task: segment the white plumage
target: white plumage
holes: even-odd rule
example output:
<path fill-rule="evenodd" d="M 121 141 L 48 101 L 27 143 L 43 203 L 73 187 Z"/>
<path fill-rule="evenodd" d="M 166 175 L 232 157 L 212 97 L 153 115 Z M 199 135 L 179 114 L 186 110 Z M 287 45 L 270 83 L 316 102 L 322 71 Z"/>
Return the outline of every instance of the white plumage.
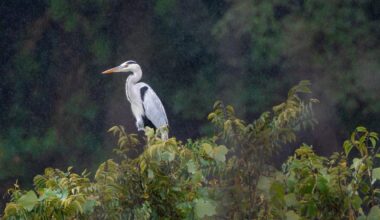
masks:
<path fill-rule="evenodd" d="M 138 82 L 142 76 L 142 71 L 140 66 L 134 61 L 129 61 L 125 62 L 118 66 L 110 69 L 103 72 L 103 74 L 108 74 L 118 72 L 132 72 L 132 75 L 129 75 L 126 81 L 126 94 L 127 98 L 131 105 L 132 112 L 136 120 L 136 125 L 138 130 L 143 130 L 146 126 L 154 128 L 164 141 L 168 139 L 168 121 L 165 110 L 158 96 L 148 84 L 142 82 Z"/>

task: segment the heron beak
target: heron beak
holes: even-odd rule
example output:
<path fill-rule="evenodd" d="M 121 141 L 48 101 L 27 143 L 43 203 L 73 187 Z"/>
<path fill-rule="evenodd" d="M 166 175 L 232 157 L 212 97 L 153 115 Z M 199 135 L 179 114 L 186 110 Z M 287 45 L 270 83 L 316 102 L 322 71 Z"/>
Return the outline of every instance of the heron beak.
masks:
<path fill-rule="evenodd" d="M 104 71 L 103 70 L 102 74 L 111 74 L 116 72 L 120 72 L 121 68 L 122 67 L 118 66 Z"/>

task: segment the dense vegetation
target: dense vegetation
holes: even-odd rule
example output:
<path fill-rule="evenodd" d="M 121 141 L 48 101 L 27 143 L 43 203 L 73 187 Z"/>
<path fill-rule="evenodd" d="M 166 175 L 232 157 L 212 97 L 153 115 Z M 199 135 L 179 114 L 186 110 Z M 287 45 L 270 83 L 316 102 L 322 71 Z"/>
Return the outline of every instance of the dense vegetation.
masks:
<path fill-rule="evenodd" d="M 298 131 L 314 126 L 316 122 L 313 116 L 312 105 L 318 101 L 309 97 L 310 85 L 308 81 L 302 81 L 289 91 L 287 100 L 262 115 L 250 124 L 236 117 L 233 106 L 226 106 L 221 102 L 215 102 L 214 111 L 207 116 L 214 126 L 214 136 L 195 140 L 188 139 L 184 144 L 173 137 L 166 141 L 157 138 L 153 130 L 147 127 L 143 141 L 144 149 L 136 153 L 139 140 L 136 134 L 127 134 L 123 126 L 116 126 L 109 129 L 118 139 L 118 145 L 114 150 L 119 159 L 110 159 L 100 164 L 94 176 L 84 170 L 81 174 L 74 173 L 71 167 L 64 171 L 47 167 L 43 175 L 34 176 L 34 190 L 24 190 L 17 183 L 9 191 L 11 198 L 4 211 L 4 219 L 205 219 L 285 219 L 289 220 L 306 219 L 380 219 L 380 188 L 378 182 L 380 178 L 378 134 L 359 126 L 343 144 L 342 150 L 327 158 L 316 154 L 311 146 L 304 144 L 283 164 L 281 171 L 272 166 L 272 159 L 285 144 L 294 142 Z"/>

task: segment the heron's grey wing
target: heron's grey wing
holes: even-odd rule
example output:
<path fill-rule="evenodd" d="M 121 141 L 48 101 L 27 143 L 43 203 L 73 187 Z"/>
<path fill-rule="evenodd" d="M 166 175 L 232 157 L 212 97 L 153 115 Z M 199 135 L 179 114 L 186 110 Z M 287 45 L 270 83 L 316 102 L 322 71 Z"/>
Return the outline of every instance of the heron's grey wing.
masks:
<path fill-rule="evenodd" d="M 168 121 L 165 110 L 159 98 L 153 90 L 148 86 L 144 86 L 140 88 L 140 90 L 141 94 L 146 117 L 151 121 L 156 128 L 160 128 L 160 127 L 168 125 Z"/>

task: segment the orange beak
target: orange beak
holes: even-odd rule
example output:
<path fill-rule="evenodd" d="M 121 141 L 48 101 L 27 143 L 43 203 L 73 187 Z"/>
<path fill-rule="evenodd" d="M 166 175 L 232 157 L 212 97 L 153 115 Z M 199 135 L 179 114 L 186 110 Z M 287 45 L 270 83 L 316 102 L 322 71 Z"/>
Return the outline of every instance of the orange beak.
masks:
<path fill-rule="evenodd" d="M 121 68 L 118 66 L 104 71 L 103 70 L 102 74 L 111 74 L 116 72 L 120 72 Z"/>

